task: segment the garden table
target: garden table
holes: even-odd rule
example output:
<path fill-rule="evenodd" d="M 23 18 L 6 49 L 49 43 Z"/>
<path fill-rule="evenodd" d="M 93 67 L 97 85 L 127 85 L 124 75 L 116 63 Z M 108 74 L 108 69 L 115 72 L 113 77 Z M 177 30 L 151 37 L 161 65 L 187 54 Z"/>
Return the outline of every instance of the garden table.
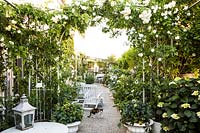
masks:
<path fill-rule="evenodd" d="M 6 130 L 5 130 L 2 132 L 0 133 L 68 133 L 68 127 L 65 125 L 60 123 L 52 122 L 38 122 L 34 123 L 34 124 L 33 128 L 28 129 L 23 131 L 20 130 L 15 128 L 15 127 L 10 128 Z"/>

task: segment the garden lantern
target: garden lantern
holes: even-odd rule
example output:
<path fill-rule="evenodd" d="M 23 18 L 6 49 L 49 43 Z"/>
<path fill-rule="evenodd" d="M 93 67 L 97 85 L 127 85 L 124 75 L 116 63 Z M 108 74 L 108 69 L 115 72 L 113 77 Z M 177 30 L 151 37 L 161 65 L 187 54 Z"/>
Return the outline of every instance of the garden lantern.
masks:
<path fill-rule="evenodd" d="M 23 130 L 33 127 L 34 121 L 35 110 L 36 108 L 32 106 L 28 103 L 28 100 L 26 96 L 25 95 L 24 93 L 20 99 L 20 103 L 17 106 L 12 109 L 14 112 L 15 125 L 17 129 Z"/>

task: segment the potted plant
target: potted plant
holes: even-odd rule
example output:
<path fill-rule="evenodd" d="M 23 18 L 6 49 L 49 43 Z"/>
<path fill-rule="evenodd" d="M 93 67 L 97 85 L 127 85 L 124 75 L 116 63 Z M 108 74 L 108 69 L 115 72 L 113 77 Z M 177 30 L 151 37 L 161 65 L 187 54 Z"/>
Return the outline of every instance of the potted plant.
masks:
<path fill-rule="evenodd" d="M 78 130 L 78 126 L 81 122 L 80 121 L 82 120 L 83 116 L 83 110 L 81 106 L 75 103 L 73 103 L 73 104 L 67 101 L 62 105 L 57 105 L 55 111 L 53 112 L 52 119 L 53 120 L 60 123 L 66 124 L 68 128 L 68 132 L 71 133 L 76 133 Z"/>
<path fill-rule="evenodd" d="M 121 117 L 120 122 L 126 127 L 127 127 L 129 133 L 144 133 L 149 132 L 151 131 L 151 127 L 153 124 L 153 120 L 149 119 L 151 118 L 151 110 L 149 105 L 140 101 L 132 100 L 133 101 L 128 101 L 123 104 L 122 103 L 121 112 Z"/>

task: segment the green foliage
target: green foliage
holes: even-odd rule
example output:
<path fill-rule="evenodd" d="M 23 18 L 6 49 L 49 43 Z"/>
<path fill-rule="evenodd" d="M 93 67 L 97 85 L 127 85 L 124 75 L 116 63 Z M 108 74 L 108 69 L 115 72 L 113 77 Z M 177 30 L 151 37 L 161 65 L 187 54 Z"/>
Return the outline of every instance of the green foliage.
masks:
<path fill-rule="evenodd" d="M 63 105 L 58 104 L 56 107 L 55 111 L 54 111 L 52 116 L 52 120 L 60 123 L 67 124 L 72 123 L 77 121 L 81 121 L 83 117 L 83 110 L 81 106 L 81 105 L 69 103 L 67 100 Z"/>
<path fill-rule="evenodd" d="M 173 81 L 169 83 L 168 89 L 163 90 L 162 95 L 162 97 L 157 105 L 159 114 L 162 118 L 161 122 L 163 131 L 172 133 L 175 132 L 199 132 L 200 130 L 199 126 L 200 122 L 199 120 L 200 118 L 200 114 L 199 110 L 200 106 L 199 102 L 200 98 L 199 95 L 200 89 L 199 91 L 200 85 L 200 78 L 196 79 L 193 78 L 189 79 L 180 79 Z"/>
<path fill-rule="evenodd" d="M 146 124 L 150 122 L 151 116 L 151 110 L 149 105 L 141 102 L 142 101 L 138 101 L 132 100 L 133 101 L 124 102 L 126 103 L 122 104 L 121 117 L 120 122 L 124 123 L 125 124 L 129 124 L 134 125 L 134 123 L 143 124 L 145 123 Z"/>
<path fill-rule="evenodd" d="M 93 84 L 95 79 L 94 78 L 93 74 L 87 74 L 85 80 L 86 84 Z"/>

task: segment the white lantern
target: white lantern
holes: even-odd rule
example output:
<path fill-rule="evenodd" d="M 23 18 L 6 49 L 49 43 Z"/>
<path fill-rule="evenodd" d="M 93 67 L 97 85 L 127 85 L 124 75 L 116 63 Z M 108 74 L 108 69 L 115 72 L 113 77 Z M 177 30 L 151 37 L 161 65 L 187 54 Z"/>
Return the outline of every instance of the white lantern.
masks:
<path fill-rule="evenodd" d="M 20 103 L 17 106 L 12 109 L 14 112 L 15 125 L 17 129 L 23 130 L 33 127 L 34 121 L 35 110 L 36 108 L 32 106 L 28 103 L 28 100 L 26 96 L 25 95 L 24 93 L 20 99 Z"/>

